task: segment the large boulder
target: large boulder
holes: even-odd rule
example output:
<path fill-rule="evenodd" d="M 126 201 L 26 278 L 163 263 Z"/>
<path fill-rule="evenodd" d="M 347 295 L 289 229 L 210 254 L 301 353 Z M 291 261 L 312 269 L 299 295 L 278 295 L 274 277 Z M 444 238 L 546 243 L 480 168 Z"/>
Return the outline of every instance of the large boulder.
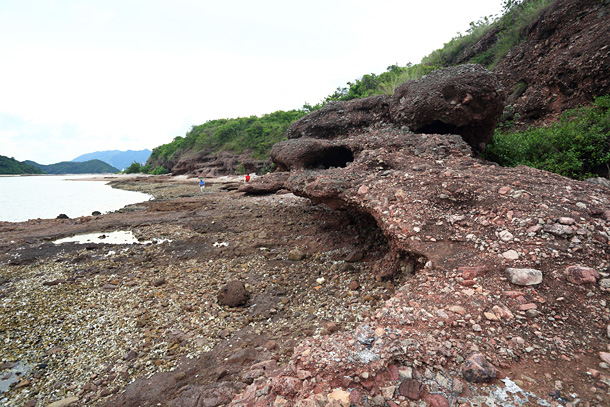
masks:
<path fill-rule="evenodd" d="M 397 88 L 391 102 L 390 109 L 392 119 L 394 123 L 408 126 L 413 132 L 432 134 L 459 134 L 476 151 L 482 151 L 493 136 L 494 128 L 504 109 L 505 94 L 495 75 L 480 65 L 469 64 L 435 71 L 418 80 L 406 82 Z"/>
<path fill-rule="evenodd" d="M 330 139 L 340 135 L 344 135 L 352 130 L 369 126 L 374 123 L 377 123 L 389 120 L 389 109 L 390 101 L 388 97 L 384 95 L 380 95 L 367 98 L 357 99 L 341 102 L 333 102 L 329 103 L 321 109 L 313 112 L 291 124 L 287 132 L 288 139 L 304 137 Z"/>

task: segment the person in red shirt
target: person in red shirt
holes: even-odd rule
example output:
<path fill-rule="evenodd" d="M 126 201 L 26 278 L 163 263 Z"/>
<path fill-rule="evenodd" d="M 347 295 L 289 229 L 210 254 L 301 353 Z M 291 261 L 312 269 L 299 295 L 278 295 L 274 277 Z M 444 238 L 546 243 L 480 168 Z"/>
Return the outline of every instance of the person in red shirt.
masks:
<path fill-rule="evenodd" d="M 245 182 L 249 182 L 250 178 L 250 176 L 248 173 L 245 177 Z"/>

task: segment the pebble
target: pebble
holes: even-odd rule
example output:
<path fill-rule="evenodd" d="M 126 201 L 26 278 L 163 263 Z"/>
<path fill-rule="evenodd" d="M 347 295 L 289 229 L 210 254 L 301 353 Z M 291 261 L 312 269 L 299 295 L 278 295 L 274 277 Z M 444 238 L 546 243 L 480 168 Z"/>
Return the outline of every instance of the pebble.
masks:
<path fill-rule="evenodd" d="M 518 260 L 519 258 L 519 253 L 516 251 L 511 249 L 502 253 L 502 257 L 503 257 L 507 260 Z"/>
<path fill-rule="evenodd" d="M 68 397 L 54 402 L 49 404 L 47 407 L 67 407 L 79 401 L 79 398 L 75 396 L 71 396 L 73 397 Z"/>

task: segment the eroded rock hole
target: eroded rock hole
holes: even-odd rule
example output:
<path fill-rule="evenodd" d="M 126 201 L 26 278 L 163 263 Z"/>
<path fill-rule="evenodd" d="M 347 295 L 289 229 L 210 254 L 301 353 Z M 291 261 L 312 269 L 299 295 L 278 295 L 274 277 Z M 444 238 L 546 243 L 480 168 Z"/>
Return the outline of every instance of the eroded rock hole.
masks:
<path fill-rule="evenodd" d="M 330 147 L 319 152 L 319 154 L 306 165 L 306 169 L 327 169 L 332 167 L 341 168 L 346 167 L 348 163 L 353 162 L 354 158 L 353 152 L 349 149 L 345 147 L 338 146 L 336 147 Z"/>
<path fill-rule="evenodd" d="M 459 127 L 438 121 L 434 121 L 434 122 L 421 128 L 417 129 L 417 132 L 428 134 L 457 134 L 461 135 L 464 131 Z"/>

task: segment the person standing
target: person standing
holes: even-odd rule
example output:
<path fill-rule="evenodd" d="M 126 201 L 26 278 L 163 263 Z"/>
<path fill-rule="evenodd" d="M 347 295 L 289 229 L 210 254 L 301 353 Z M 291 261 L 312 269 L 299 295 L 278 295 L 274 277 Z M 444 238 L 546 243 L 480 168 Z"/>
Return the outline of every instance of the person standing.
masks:
<path fill-rule="evenodd" d="M 205 185 L 205 181 L 201 178 L 199 178 L 199 181 L 200 191 L 204 191 Z"/>
<path fill-rule="evenodd" d="M 251 175 L 247 174 L 245 176 L 245 181 L 246 183 L 250 181 L 250 176 Z"/>

